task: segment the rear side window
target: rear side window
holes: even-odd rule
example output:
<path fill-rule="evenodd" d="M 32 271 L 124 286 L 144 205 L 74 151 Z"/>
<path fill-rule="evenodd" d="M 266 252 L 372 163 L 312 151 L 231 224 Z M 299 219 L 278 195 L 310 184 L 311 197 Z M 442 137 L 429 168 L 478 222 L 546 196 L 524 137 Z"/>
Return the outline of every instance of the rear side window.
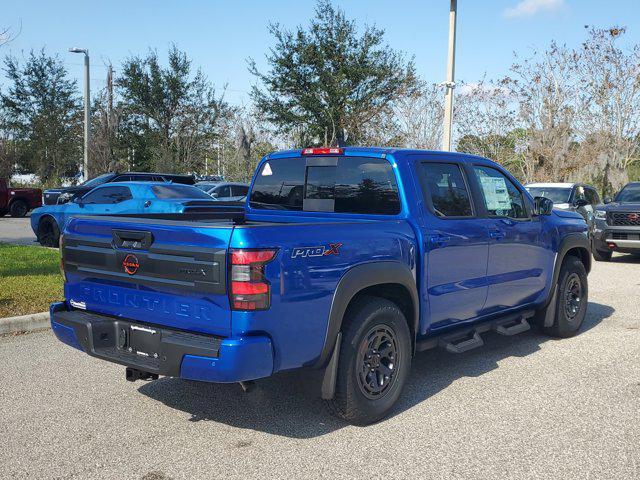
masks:
<path fill-rule="evenodd" d="M 232 186 L 232 196 L 242 196 L 247 195 L 248 190 L 248 186 L 233 185 L 235 186 Z"/>
<path fill-rule="evenodd" d="M 121 186 L 114 186 L 112 187 L 104 187 L 95 189 L 83 197 L 82 203 L 87 204 L 114 204 L 131 199 L 132 197 L 129 188 Z"/>
<path fill-rule="evenodd" d="M 208 194 L 197 188 L 189 185 L 173 184 L 169 184 L 165 185 L 156 185 L 151 188 L 155 196 L 159 199 L 206 199 L 211 200 L 211 198 Z"/>
<path fill-rule="evenodd" d="M 472 208 L 469 193 L 460 167 L 456 164 L 427 162 L 422 164 L 422 168 L 423 182 L 426 184 L 427 194 L 430 198 L 434 213 L 440 217 L 467 217 L 472 216 Z"/>
<path fill-rule="evenodd" d="M 231 195 L 231 187 L 227 185 L 228 186 L 222 186 L 216 189 L 212 192 L 217 198 L 223 198 L 230 197 Z"/>
<path fill-rule="evenodd" d="M 304 158 L 290 158 L 270 160 L 264 164 L 255 181 L 251 194 L 250 203 L 253 208 L 334 212 L 340 213 L 379 214 L 396 214 L 400 212 L 400 203 L 396 179 L 390 163 L 386 159 L 359 157 L 310 157 L 310 163 Z"/>

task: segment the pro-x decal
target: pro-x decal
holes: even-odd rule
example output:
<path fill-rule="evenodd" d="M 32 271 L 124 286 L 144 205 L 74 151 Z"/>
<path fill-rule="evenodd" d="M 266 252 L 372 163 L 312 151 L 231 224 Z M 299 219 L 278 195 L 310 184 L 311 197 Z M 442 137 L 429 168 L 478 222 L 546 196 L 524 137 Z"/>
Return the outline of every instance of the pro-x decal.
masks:
<path fill-rule="evenodd" d="M 339 249 L 344 244 L 340 243 L 330 243 L 328 247 L 326 246 L 302 247 L 297 247 L 292 250 L 291 258 L 301 258 L 316 257 L 332 255 L 340 255 Z"/>

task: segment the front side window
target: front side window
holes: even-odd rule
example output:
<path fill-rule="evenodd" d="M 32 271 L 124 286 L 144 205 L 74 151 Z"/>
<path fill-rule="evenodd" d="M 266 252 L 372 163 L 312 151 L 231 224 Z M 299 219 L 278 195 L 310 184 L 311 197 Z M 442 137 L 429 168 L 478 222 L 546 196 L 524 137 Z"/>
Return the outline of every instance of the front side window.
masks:
<path fill-rule="evenodd" d="M 615 198 L 615 201 L 624 203 L 635 202 L 640 202 L 640 184 L 628 184 L 619 192 Z"/>
<path fill-rule="evenodd" d="M 559 204 L 568 203 L 571 197 L 572 189 L 563 187 L 526 187 L 527 191 L 531 194 L 532 197 L 544 197 L 552 200 L 555 204 Z"/>
<path fill-rule="evenodd" d="M 513 183 L 510 179 L 494 168 L 482 166 L 474 166 L 474 170 L 476 174 L 483 197 L 484 203 L 489 215 L 497 217 L 506 217 L 519 219 L 528 217 L 523 195 Z"/>
<path fill-rule="evenodd" d="M 394 215 L 400 212 L 400 203 L 397 184 L 391 164 L 386 159 L 359 157 L 328 157 L 323 164 L 323 157 L 314 157 L 308 166 L 305 158 L 287 158 L 270 160 L 264 163 L 253 185 L 250 200 L 251 208 L 269 209 L 327 211 L 339 213 L 384 214 Z"/>
<path fill-rule="evenodd" d="M 426 193 L 431 201 L 434 213 L 440 217 L 467 217 L 472 216 L 472 208 L 469 193 L 467 189 L 461 169 L 457 164 L 427 162 L 421 165 L 422 180 L 426 188 Z"/>
<path fill-rule="evenodd" d="M 114 204 L 131 199 L 132 197 L 129 188 L 121 186 L 115 186 L 113 187 L 104 187 L 95 189 L 82 198 L 82 203 L 87 204 Z"/>
<path fill-rule="evenodd" d="M 92 188 L 102 184 L 110 181 L 114 176 L 115 175 L 111 173 L 107 173 L 86 181 L 80 184 L 80 186 L 88 187 Z"/>
<path fill-rule="evenodd" d="M 586 198 L 589 203 L 593 206 L 595 206 L 600 203 L 599 197 L 596 191 L 590 188 L 586 188 Z"/>

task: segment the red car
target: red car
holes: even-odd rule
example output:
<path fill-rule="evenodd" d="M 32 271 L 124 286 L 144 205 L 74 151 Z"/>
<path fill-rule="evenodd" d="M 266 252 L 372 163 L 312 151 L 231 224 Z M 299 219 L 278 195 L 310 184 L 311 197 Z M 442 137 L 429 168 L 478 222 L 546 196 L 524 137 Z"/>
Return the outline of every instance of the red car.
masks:
<path fill-rule="evenodd" d="M 10 213 L 12 217 L 24 217 L 29 211 L 38 207 L 42 206 L 42 190 L 35 188 L 10 188 L 6 179 L 0 177 L 0 217 Z"/>

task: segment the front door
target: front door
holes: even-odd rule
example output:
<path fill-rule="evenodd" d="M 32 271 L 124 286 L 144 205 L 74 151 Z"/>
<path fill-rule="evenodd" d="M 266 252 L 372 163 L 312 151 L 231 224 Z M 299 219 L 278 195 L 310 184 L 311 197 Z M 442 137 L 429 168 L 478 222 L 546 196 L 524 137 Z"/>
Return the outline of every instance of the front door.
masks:
<path fill-rule="evenodd" d="M 439 327 L 474 318 L 478 316 L 484 304 L 487 292 L 486 279 L 488 252 L 488 235 L 486 227 L 478 220 L 465 174 L 459 164 L 452 162 L 434 162 L 428 161 L 417 165 L 427 211 L 424 212 L 423 232 L 424 246 L 423 269 L 426 279 L 423 285 L 422 295 L 428 299 L 430 323 L 432 327 Z"/>
<path fill-rule="evenodd" d="M 482 197 L 486 216 L 485 220 L 490 238 L 487 276 L 488 292 L 483 314 L 493 313 L 538 300 L 548 281 L 547 275 L 552 269 L 554 255 L 550 248 L 545 248 L 542 225 L 542 217 L 531 215 L 531 207 L 526 201 L 523 193 L 510 178 L 496 168 L 486 166 L 476 165 L 472 168 Z"/>

